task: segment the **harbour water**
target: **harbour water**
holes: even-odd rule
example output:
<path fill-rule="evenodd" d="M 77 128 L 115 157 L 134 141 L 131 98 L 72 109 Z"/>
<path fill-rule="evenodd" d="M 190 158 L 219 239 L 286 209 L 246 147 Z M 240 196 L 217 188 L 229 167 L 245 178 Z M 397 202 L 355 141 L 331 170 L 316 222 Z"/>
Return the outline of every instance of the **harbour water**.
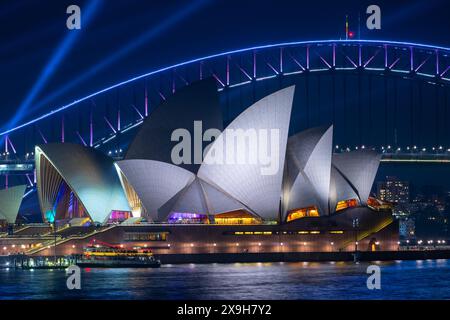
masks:
<path fill-rule="evenodd" d="M 179 299 L 237 299 L 241 300 L 256 299 L 410 299 L 450 299 L 450 260 L 435 260 L 398 261 L 365 263 L 330 262 L 324 263 L 257 263 L 165 265 L 158 269 L 83 269 L 81 275 L 81 290 L 68 290 L 66 286 L 67 273 L 63 270 L 38 270 L 0 269 L 0 299 Z M 377 264 L 381 270 L 381 290 L 368 290 L 366 284 L 368 275 L 366 271 L 369 264 Z"/>

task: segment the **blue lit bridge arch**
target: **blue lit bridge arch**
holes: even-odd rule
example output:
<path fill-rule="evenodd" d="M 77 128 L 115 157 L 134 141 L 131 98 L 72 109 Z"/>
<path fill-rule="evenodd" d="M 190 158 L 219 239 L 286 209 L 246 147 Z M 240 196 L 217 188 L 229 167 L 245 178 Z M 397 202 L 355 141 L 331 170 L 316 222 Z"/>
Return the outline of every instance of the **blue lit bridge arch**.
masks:
<path fill-rule="evenodd" d="M 208 77 L 216 78 L 226 122 L 230 121 L 245 108 L 262 97 L 282 87 L 297 83 L 291 126 L 293 132 L 310 127 L 334 123 L 335 127 L 335 144 L 339 150 L 367 147 L 376 148 L 386 153 L 388 161 L 395 152 L 411 160 L 409 153 L 446 161 L 450 158 L 450 110 L 449 102 L 450 80 L 450 48 L 404 42 L 361 40 L 326 40 L 282 43 L 235 50 L 191 60 L 144 74 L 95 92 L 43 115 L 1 133 L 3 148 L 0 171 L 6 178 L 21 177 L 32 186 L 33 178 L 28 165 L 32 165 L 34 145 L 52 142 L 74 142 L 100 149 L 113 156 L 120 157 L 136 129 L 155 107 L 180 88 L 192 82 Z"/>

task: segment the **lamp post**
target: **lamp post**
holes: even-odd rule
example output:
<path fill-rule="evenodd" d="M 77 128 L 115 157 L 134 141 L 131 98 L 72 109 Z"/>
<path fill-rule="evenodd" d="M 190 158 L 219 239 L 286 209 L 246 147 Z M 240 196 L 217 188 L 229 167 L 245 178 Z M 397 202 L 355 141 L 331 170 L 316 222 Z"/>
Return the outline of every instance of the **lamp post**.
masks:
<path fill-rule="evenodd" d="M 56 226 L 55 221 L 54 219 L 52 226 L 53 224 L 54 240 L 54 256 L 55 266 L 57 263 L 56 246 L 57 239 L 56 232 Z"/>
<path fill-rule="evenodd" d="M 51 210 L 46 213 L 47 221 L 48 221 L 50 226 L 53 231 L 54 237 L 54 260 L 55 266 L 57 261 L 56 252 L 56 244 L 57 240 L 56 233 L 56 212 L 55 210 Z"/>
<path fill-rule="evenodd" d="M 358 232 L 357 228 L 359 227 L 359 220 L 358 218 L 354 218 L 352 222 L 355 236 L 355 252 L 358 251 L 358 247 L 357 230 Z"/>

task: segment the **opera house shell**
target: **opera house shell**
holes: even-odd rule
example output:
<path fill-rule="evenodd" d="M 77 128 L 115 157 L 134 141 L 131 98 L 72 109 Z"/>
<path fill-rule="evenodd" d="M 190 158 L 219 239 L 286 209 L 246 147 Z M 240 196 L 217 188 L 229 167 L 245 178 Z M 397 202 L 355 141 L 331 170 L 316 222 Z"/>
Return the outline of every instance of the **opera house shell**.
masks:
<path fill-rule="evenodd" d="M 300 261 L 304 259 L 351 259 L 350 253 L 356 251 L 398 251 L 398 223 L 393 219 L 391 207 L 370 195 L 381 156 L 369 148 L 348 152 L 333 153 L 333 125 L 316 127 L 292 134 L 290 124 L 296 86 L 288 86 L 256 101 L 224 126 L 219 94 L 215 79 L 205 79 L 180 89 L 150 113 L 138 127 L 123 157 L 115 160 L 98 149 L 70 143 L 51 143 L 35 146 L 37 193 L 44 223 L 22 226 L 15 221 L 25 186 L 0 191 L 0 243 L 5 253 L 43 256 L 83 254 L 85 248 L 96 242 L 128 249 L 143 248 L 151 249 L 164 263 L 217 262 Z M 320 258 L 314 253 L 327 253 Z M 48 237 L 55 230 L 55 236 Z"/>
<path fill-rule="evenodd" d="M 0 223 L 3 222 L 6 224 L 14 224 L 16 221 L 21 203 L 26 189 L 26 185 L 20 185 L 12 187 L 0 190 Z"/>
<path fill-rule="evenodd" d="M 41 210 L 47 221 L 51 215 L 57 220 L 69 219 L 86 216 L 96 223 L 106 223 L 112 214 L 122 213 L 125 218 L 140 218 L 150 222 L 185 221 L 192 217 L 201 218 L 202 222 L 214 223 L 227 216 L 247 218 L 254 222 L 266 221 L 284 223 L 306 217 L 320 217 L 334 215 L 338 211 L 347 207 L 366 206 L 381 156 L 370 150 L 362 150 L 337 154 L 333 154 L 333 127 L 312 128 L 288 137 L 290 119 L 295 90 L 295 86 L 285 88 L 267 96 L 250 106 L 222 130 L 222 118 L 215 80 L 208 79 L 194 83 L 180 90 L 161 105 L 145 120 L 131 143 L 123 160 L 115 162 L 97 150 L 73 144 L 47 144 L 36 147 L 37 184 Z M 202 153 L 200 159 L 175 164 L 172 160 L 174 148 L 178 142 L 173 139 L 172 133 L 179 128 L 185 129 L 191 137 L 197 135 L 195 123 L 201 123 L 201 130 L 218 129 L 221 133 L 208 141 L 202 140 L 200 145 L 190 145 L 193 158 L 198 157 L 198 148 Z M 225 159 L 236 154 L 246 153 L 247 157 L 256 156 L 255 161 L 233 162 L 219 162 L 214 158 L 219 154 Z M 267 174 L 268 162 L 259 159 L 258 147 L 270 152 L 270 161 L 276 165 L 276 170 Z M 276 140 L 265 139 L 266 146 L 261 146 L 261 139 L 251 139 L 253 132 L 276 132 Z M 237 139 L 242 139 L 239 150 L 232 142 Z M 228 132 L 241 132 L 242 137 L 231 136 Z"/>
<path fill-rule="evenodd" d="M 113 161 L 108 157 L 95 149 L 76 144 L 66 143 L 51 143 L 37 146 L 35 152 L 35 157 L 38 195 L 42 214 L 45 221 L 60 220 L 64 221 L 79 218 L 87 217 L 98 223 L 104 223 L 113 213 L 128 213 L 130 209 L 119 180 L 116 174 Z"/>
<path fill-rule="evenodd" d="M 117 169 L 131 206 L 137 212 L 142 212 L 149 221 L 166 221 L 173 214 L 194 214 L 208 216 L 211 222 L 217 216 L 236 211 L 244 212 L 261 221 L 287 222 L 297 217 L 311 216 L 327 216 L 336 212 L 341 202 L 351 202 L 351 206 L 366 205 L 378 166 L 380 157 L 374 151 L 368 150 L 338 154 L 332 154 L 333 128 L 312 128 L 288 138 L 290 117 L 295 88 L 291 86 L 269 95 L 252 105 L 230 123 L 209 147 L 199 168 L 190 171 L 186 166 L 173 164 L 168 160 L 170 150 L 163 148 L 167 154 L 161 157 L 160 148 L 155 148 L 147 135 L 138 133 L 124 160 L 116 162 Z M 280 166 L 274 174 L 261 174 L 265 166 L 260 160 L 253 163 L 213 163 L 213 152 L 220 146 L 223 157 L 234 152 L 226 140 L 231 138 L 225 133 L 229 130 L 247 132 L 251 130 L 278 130 L 278 148 L 271 148 L 277 152 L 273 158 Z M 201 119 L 205 124 L 218 123 L 219 119 L 210 118 L 219 116 L 217 98 L 210 96 L 211 102 L 199 105 L 204 109 L 195 117 L 185 116 L 177 119 L 177 126 L 191 129 L 194 121 Z M 158 118 L 149 117 L 143 125 L 141 132 L 153 132 L 153 138 L 157 144 L 171 140 L 166 130 L 149 130 L 160 125 L 159 118 L 171 118 L 175 112 L 169 103 L 159 109 Z M 248 141 L 244 151 L 257 150 L 257 146 Z M 184 89 L 192 92 L 192 96 L 197 96 L 193 91 L 198 90 L 198 86 Z M 139 154 L 134 150 L 136 145 L 142 146 Z"/>

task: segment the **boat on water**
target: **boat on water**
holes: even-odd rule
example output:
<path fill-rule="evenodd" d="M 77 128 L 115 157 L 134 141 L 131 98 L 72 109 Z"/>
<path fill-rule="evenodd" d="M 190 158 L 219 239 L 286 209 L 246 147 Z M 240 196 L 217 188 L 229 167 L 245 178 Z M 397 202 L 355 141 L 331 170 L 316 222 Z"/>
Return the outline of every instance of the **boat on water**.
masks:
<path fill-rule="evenodd" d="M 151 250 L 144 248 L 124 249 L 120 247 L 106 244 L 103 243 L 102 245 L 96 244 L 95 245 L 91 244 L 85 248 L 82 256 L 76 260 L 76 264 L 80 267 L 107 268 L 157 268 L 161 266 L 161 261 L 155 258 Z"/>

